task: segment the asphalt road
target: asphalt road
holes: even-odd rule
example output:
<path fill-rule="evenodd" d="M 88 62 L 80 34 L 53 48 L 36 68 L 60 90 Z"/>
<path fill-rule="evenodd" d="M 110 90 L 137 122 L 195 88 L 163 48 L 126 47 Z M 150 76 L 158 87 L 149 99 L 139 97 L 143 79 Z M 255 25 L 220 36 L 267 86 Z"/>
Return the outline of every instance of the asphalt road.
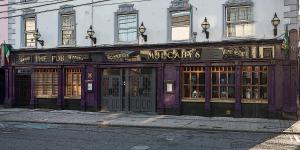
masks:
<path fill-rule="evenodd" d="M 3 150 L 55 150 L 123 150 L 195 150 L 208 149 L 210 150 L 217 149 L 276 149 L 280 150 L 287 149 L 300 149 L 300 135 L 292 134 L 286 134 L 256 133 L 228 132 L 207 132 L 203 131 L 164 129 L 142 128 L 109 127 L 84 126 L 80 125 L 69 125 L 47 124 L 25 123 L 13 123 L 15 122 L 6 123 L 0 122 L 0 149 Z"/>

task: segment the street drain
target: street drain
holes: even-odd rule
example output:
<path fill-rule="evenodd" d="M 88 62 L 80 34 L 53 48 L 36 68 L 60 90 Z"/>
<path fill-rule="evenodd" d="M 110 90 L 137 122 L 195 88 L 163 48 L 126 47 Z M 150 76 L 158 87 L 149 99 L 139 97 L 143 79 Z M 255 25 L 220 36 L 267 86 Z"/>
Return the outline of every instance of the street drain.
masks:
<path fill-rule="evenodd" d="M 129 150 L 147 150 L 151 148 L 148 146 L 142 145 L 138 145 L 133 147 Z"/>

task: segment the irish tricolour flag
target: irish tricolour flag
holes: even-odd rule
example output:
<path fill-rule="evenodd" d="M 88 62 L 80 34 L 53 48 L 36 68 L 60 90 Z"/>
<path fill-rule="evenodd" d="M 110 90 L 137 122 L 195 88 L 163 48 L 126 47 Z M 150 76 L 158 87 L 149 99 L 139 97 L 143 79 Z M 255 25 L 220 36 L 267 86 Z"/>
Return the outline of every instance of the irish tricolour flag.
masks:
<path fill-rule="evenodd" d="M 9 64 L 10 62 L 10 49 L 9 45 L 8 45 L 4 43 L 1 45 L 1 50 L 2 62 L 2 66 L 6 64 Z"/>

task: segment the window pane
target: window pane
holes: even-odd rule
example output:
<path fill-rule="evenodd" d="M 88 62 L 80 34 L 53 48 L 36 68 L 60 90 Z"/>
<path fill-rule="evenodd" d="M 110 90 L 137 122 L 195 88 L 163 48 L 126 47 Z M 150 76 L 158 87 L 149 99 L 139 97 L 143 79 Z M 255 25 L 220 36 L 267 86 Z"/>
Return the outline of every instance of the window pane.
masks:
<path fill-rule="evenodd" d="M 228 98 L 235 98 L 235 88 L 233 87 L 229 87 L 228 90 Z"/>
<path fill-rule="evenodd" d="M 260 98 L 265 99 L 269 98 L 268 97 L 267 91 L 267 87 L 261 87 L 260 90 Z"/>
<path fill-rule="evenodd" d="M 220 84 L 227 84 L 227 74 L 225 73 L 220 73 Z"/>
<path fill-rule="evenodd" d="M 228 73 L 228 84 L 235 84 L 235 73 Z"/>
<path fill-rule="evenodd" d="M 218 77 L 219 79 L 218 73 L 213 72 L 212 75 L 212 84 L 219 84 Z"/>
<path fill-rule="evenodd" d="M 260 85 L 266 85 L 267 83 L 267 73 L 265 72 L 261 72 L 260 75 L 260 83 L 261 81 Z"/>
<path fill-rule="evenodd" d="M 243 92 L 242 97 L 242 98 L 247 99 L 251 99 L 251 88 L 249 87 L 243 87 L 242 90 L 242 94 Z"/>
<path fill-rule="evenodd" d="M 189 73 L 184 73 L 184 84 L 189 84 L 190 79 L 189 78 Z"/>
<path fill-rule="evenodd" d="M 183 91 L 184 89 L 184 97 L 190 97 L 190 92 L 188 84 L 186 87 L 185 85 Z"/>
<path fill-rule="evenodd" d="M 258 80 L 259 82 L 259 73 L 257 72 L 253 72 L 252 75 L 252 85 L 258 85 L 259 84 Z"/>
<path fill-rule="evenodd" d="M 121 41 L 133 41 L 137 40 L 137 14 L 128 14 L 126 15 L 118 15 L 118 40 Z"/>
<path fill-rule="evenodd" d="M 223 86 L 220 88 L 220 92 L 221 98 L 227 98 L 227 87 Z"/>
<path fill-rule="evenodd" d="M 238 8 L 228 8 L 227 11 L 227 21 L 233 22 L 237 22 L 238 20 Z"/>
<path fill-rule="evenodd" d="M 212 98 L 219 98 L 219 88 L 215 86 L 213 86 L 212 89 Z"/>
<path fill-rule="evenodd" d="M 191 78 L 191 84 L 193 85 L 197 84 L 197 74 L 196 73 L 192 73 Z"/>
<path fill-rule="evenodd" d="M 199 84 L 203 84 L 204 86 L 205 82 L 205 73 L 200 73 L 199 76 Z"/>
<path fill-rule="evenodd" d="M 179 13 L 174 13 L 172 14 L 171 23 L 171 28 L 172 40 L 188 40 L 190 37 L 190 13 L 188 12 L 177 12 Z"/>
<path fill-rule="evenodd" d="M 259 88 L 257 87 L 253 87 L 252 90 L 252 98 L 255 99 L 259 99 L 260 93 L 259 92 Z"/>
<path fill-rule="evenodd" d="M 25 21 L 25 31 L 35 31 L 35 18 L 26 18 Z"/>
<path fill-rule="evenodd" d="M 251 17 L 251 8 L 249 7 L 240 7 L 239 10 L 239 19 L 243 21 L 243 20 L 248 21 L 250 21 Z"/>
<path fill-rule="evenodd" d="M 200 85 L 198 94 L 200 98 L 205 98 L 205 86 L 201 86 Z"/>

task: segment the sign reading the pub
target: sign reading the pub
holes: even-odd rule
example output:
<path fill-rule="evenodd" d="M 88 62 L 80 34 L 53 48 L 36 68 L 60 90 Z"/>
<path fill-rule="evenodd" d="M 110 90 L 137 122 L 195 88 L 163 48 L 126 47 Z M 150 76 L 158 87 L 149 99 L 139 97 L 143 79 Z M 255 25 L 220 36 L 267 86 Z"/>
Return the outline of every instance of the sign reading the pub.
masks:
<path fill-rule="evenodd" d="M 38 63 L 63 63 L 78 62 L 89 61 L 89 55 L 87 54 L 37 54 L 35 55 L 17 55 L 16 58 L 16 64 L 21 64 Z"/>

